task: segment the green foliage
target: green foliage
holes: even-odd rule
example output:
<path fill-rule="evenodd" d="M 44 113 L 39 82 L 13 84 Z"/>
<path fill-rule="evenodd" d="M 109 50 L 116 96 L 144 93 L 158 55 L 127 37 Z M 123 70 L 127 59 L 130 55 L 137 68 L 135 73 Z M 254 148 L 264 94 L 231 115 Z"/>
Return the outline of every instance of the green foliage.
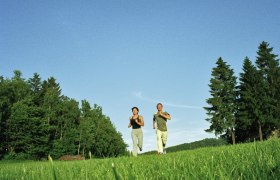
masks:
<path fill-rule="evenodd" d="M 232 146 L 211 147 L 173 153 L 169 153 L 165 155 L 144 155 L 136 158 L 124 157 L 119 158 L 97 159 L 66 162 L 59 161 L 41 162 L 24 162 L 20 163 L 0 162 L 0 179 L 90 179 L 280 179 L 280 139 L 263 142 L 257 142 Z"/>
<path fill-rule="evenodd" d="M 236 100 L 237 96 L 236 85 L 236 78 L 232 69 L 229 68 L 231 67 L 225 63 L 220 57 L 216 63 L 217 67 L 213 68 L 212 73 L 212 77 L 210 81 L 209 87 L 210 87 L 211 98 L 207 99 L 207 103 L 211 106 L 209 107 L 205 107 L 208 116 L 210 117 L 205 120 L 211 123 L 210 128 L 205 131 L 209 132 L 213 132 L 217 135 L 229 132 L 232 137 L 232 143 L 235 144 L 235 139 L 234 130 L 236 123 L 235 112 L 236 114 Z"/>
<path fill-rule="evenodd" d="M 23 79 L 20 71 L 16 70 L 12 79 L 1 77 L 0 86 L 0 140 L 0 158 L 11 159 L 45 159 L 49 153 L 53 158 L 58 158 L 63 155 L 72 155 L 79 154 L 82 148 L 82 152 L 91 152 L 94 156 L 99 157 L 119 156 L 125 154 L 127 145 L 124 142 L 120 134 L 113 125 L 108 117 L 102 113 L 102 108 L 96 105 L 92 109 L 87 101 L 82 101 L 82 109 L 79 108 L 79 103 L 73 99 L 67 97 L 61 94 L 61 88 L 53 76 L 42 82 L 40 76 L 36 73 L 28 80 Z"/>
<path fill-rule="evenodd" d="M 259 46 L 257 54 L 258 54 L 256 61 L 256 64 L 259 72 L 261 73 L 263 82 L 264 82 L 262 87 L 261 87 L 264 92 L 263 96 L 262 113 L 264 117 L 263 119 L 260 119 L 260 123 L 263 127 L 265 125 L 267 126 L 264 130 L 266 134 L 269 134 L 273 129 L 278 128 L 279 128 L 279 122 L 280 116 L 278 112 L 279 112 L 280 96 L 279 98 L 280 91 L 279 87 L 280 81 L 280 71 L 279 60 L 277 59 L 278 55 L 276 55 L 272 52 L 274 48 L 270 47 L 269 48 L 269 43 L 265 42 L 262 42 Z"/>
<path fill-rule="evenodd" d="M 116 131 L 116 129 L 111 122 L 109 118 L 102 113 L 102 108 L 95 104 L 92 109 L 90 105 L 85 99 L 82 102 L 82 109 L 81 107 L 82 115 L 80 120 L 79 133 L 79 151 L 86 157 L 91 151 L 91 155 L 95 157 L 114 157 L 126 154 L 126 150 L 127 146 L 124 142 L 120 133 Z"/>
<path fill-rule="evenodd" d="M 210 124 L 210 128 L 205 131 L 215 132 L 215 134 L 229 139 L 231 137 L 233 143 L 236 137 L 237 141 L 240 142 L 252 141 L 256 139 L 263 140 L 275 129 L 280 129 L 280 69 L 278 56 L 273 53 L 273 48 L 266 42 L 262 42 L 258 48 L 255 66 L 246 56 L 243 65 L 243 72 L 240 73 L 239 82 L 239 86 L 236 86 L 236 79 L 233 75 L 233 71 L 229 67 L 220 57 L 217 62 L 217 67 L 213 68 L 212 75 L 210 82 L 210 88 L 211 98 L 207 99 L 207 103 L 212 106 L 206 107 L 208 118 L 206 119 Z"/>
<path fill-rule="evenodd" d="M 8 148 L 8 138 L 7 134 L 8 120 L 11 114 L 11 108 L 14 101 L 13 98 L 14 97 L 12 89 L 12 84 L 10 80 L 7 80 L 2 78 L 0 84 L 0 158 L 2 158 Z"/>
<path fill-rule="evenodd" d="M 52 149 L 49 153 L 55 158 L 57 158 L 63 155 L 68 154 L 75 154 L 77 150 L 78 130 L 79 123 L 80 117 L 80 111 L 78 107 L 78 102 L 63 96 L 62 98 L 61 96 L 61 101 L 56 107 L 55 114 L 56 112 L 56 118 L 51 121 L 51 125 L 49 125 L 53 128 L 51 129 L 53 141 L 53 145 Z"/>
<path fill-rule="evenodd" d="M 46 155 L 46 149 L 47 151 L 46 145 L 48 141 L 47 134 L 47 128 L 44 122 L 40 118 L 44 113 L 42 109 L 33 105 L 31 97 L 27 97 L 19 102 L 14 103 L 11 111 L 11 115 L 9 120 L 8 132 L 7 132 L 9 139 L 8 146 L 9 144 L 10 153 L 14 151 L 16 153 L 26 153 L 30 157 L 36 158 L 40 158 Z"/>
<path fill-rule="evenodd" d="M 93 153 L 92 154 L 97 157 L 111 157 L 118 156 L 122 154 L 125 154 L 125 151 L 127 146 L 123 141 L 120 133 L 115 130 L 115 128 L 108 117 L 102 115 L 102 108 L 96 105 L 95 105 L 93 110 L 92 113 L 93 117 L 95 120 L 94 122 L 96 129 L 93 136 L 93 141 L 94 145 L 92 149 L 93 149 Z"/>
<path fill-rule="evenodd" d="M 265 118 L 262 112 L 262 108 L 264 100 L 265 91 L 262 88 L 264 84 L 261 74 L 247 57 L 245 57 L 243 65 L 243 71 L 240 75 L 240 84 L 238 87 L 239 92 L 238 105 L 238 116 L 236 132 L 238 141 L 245 141 L 249 139 L 253 139 L 258 136 L 258 132 L 259 122 L 264 122 Z"/>

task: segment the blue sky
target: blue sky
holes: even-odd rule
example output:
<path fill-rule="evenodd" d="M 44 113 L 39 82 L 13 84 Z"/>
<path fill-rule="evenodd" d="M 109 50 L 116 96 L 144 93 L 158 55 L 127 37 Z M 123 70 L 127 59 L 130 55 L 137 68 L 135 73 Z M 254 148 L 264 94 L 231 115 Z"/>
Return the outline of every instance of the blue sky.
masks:
<path fill-rule="evenodd" d="M 265 1 L 258 0 L 254 1 L 219 1 L 215 0 L 209 1 L 204 0 L 180 1 L 175 0 L 169 1 L 144 0 L 136 1 L 127 0 L 95 1 L 28 1 L 0 0 L 0 74 L 6 77 L 11 77 L 15 69 L 21 70 L 25 78 L 30 78 L 36 71 L 44 80 L 53 75 L 60 84 L 63 94 L 78 100 L 87 99 L 92 105 L 95 103 L 102 106 L 104 113 L 109 116 L 116 127 L 123 135 L 125 141 L 131 146 L 130 129 L 127 128 L 128 119 L 131 114 L 131 107 L 138 106 L 145 120 L 144 135 L 144 150 L 156 150 L 155 132 L 152 128 L 152 116 L 156 111 L 156 102 L 163 102 L 165 111 L 170 112 L 173 121 L 168 122 L 169 134 L 168 142 L 169 146 L 198 140 L 215 135 L 204 132 L 210 125 L 205 121 L 206 115 L 202 107 L 206 106 L 205 99 L 210 97 L 208 84 L 211 77 L 211 70 L 215 65 L 217 58 L 221 56 L 234 70 L 237 76 L 240 72 L 245 55 L 255 62 L 257 47 L 261 41 L 267 41 L 274 49 L 274 53 L 279 54 L 280 50 L 279 36 L 280 32 L 280 1 L 275 0 Z"/>

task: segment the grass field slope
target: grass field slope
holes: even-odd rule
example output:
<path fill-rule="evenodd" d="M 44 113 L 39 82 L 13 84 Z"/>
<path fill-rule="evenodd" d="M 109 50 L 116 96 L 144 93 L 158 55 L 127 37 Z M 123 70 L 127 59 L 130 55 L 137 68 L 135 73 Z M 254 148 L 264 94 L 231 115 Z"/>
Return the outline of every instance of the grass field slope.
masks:
<path fill-rule="evenodd" d="M 205 139 L 189 143 L 180 144 L 175 146 L 173 146 L 166 148 L 166 150 L 168 153 L 172 152 L 176 152 L 180 151 L 189 150 L 200 148 L 207 147 L 221 146 L 229 144 L 225 141 L 227 140 L 212 138 L 207 138 Z M 157 153 L 157 151 L 149 151 L 142 154 L 140 155 L 144 155 L 153 154 Z"/>
<path fill-rule="evenodd" d="M 67 162 L 59 161 L 37 162 L 0 162 L 0 179 L 34 179 L 38 180 L 51 179 L 137 179 L 251 179 L 280 179 L 280 139 L 275 139 L 263 142 L 255 142 L 246 144 L 232 145 L 216 147 L 210 147 L 173 153 L 169 153 L 165 155 L 144 155 L 137 158 L 126 157 L 103 159 L 97 159 Z"/>

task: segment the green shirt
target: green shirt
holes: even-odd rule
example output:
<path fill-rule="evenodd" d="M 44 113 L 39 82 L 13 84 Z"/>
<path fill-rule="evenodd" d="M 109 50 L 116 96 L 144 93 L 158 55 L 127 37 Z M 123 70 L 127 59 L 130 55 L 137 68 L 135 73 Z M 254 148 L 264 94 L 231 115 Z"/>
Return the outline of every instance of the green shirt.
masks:
<path fill-rule="evenodd" d="M 158 114 L 157 112 L 155 115 L 154 113 L 153 122 L 154 120 L 157 124 L 157 129 L 159 129 L 161 131 L 167 131 L 167 124 L 166 126 L 167 119 L 159 115 Z M 167 115 L 169 114 L 167 112 L 163 112 L 162 114 Z"/>

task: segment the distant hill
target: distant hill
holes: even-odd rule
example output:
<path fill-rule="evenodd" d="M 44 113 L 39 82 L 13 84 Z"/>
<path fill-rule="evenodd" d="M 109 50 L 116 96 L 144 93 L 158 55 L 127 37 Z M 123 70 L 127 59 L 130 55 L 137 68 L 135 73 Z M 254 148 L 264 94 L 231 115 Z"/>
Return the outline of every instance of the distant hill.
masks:
<path fill-rule="evenodd" d="M 227 140 L 221 139 L 211 138 L 207 138 L 202 140 L 189 143 L 180 144 L 175 146 L 173 146 L 166 148 L 166 151 L 169 152 L 174 152 L 186 150 L 190 150 L 205 147 L 210 147 L 226 145 L 229 144 L 225 141 Z M 142 154 L 154 154 L 157 152 L 155 151 L 149 151 Z"/>

